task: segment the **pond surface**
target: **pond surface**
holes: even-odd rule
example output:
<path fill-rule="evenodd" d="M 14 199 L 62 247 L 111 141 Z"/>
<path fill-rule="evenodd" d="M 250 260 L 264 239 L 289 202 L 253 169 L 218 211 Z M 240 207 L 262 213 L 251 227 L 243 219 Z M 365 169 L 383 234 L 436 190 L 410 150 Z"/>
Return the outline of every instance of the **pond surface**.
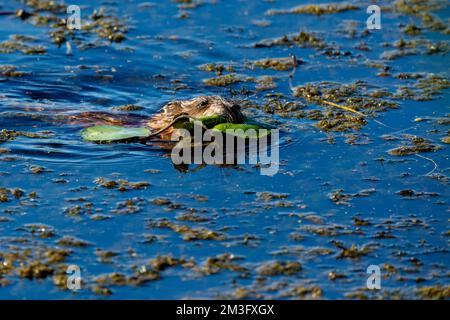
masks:
<path fill-rule="evenodd" d="M 432 1 L 423 9 L 418 1 L 381 1 L 381 30 L 366 30 L 368 2 L 356 1 L 319 14 L 283 12 L 307 2 L 291 0 L 279 1 L 75 1 L 80 7 L 83 30 L 65 31 L 54 17 L 65 18 L 65 7 L 50 7 L 46 1 L 0 1 L 0 130 L 0 172 L 0 299 L 91 299 L 268 298 L 287 299 L 320 298 L 449 298 L 449 122 L 448 1 Z M 82 140 L 80 131 L 91 124 L 70 120 L 81 112 L 94 111 L 151 116 L 170 100 L 188 99 L 200 95 L 220 95 L 243 102 L 244 112 L 259 121 L 277 126 L 281 130 L 280 171 L 272 176 L 261 175 L 259 166 L 245 165 L 231 167 L 203 166 L 179 170 L 159 147 L 140 144 L 92 144 Z M 66 289 L 66 271 L 69 264 L 81 267 L 82 288 L 75 292 Z M 367 269 L 371 264 L 381 267 L 381 290 L 366 289 Z M 323 103 L 324 100 L 353 107 L 366 114 L 366 121 L 357 115 Z M 291 55 L 295 55 L 300 62 L 290 88 Z M 14 14 L 20 8 L 33 15 L 23 20 Z"/>

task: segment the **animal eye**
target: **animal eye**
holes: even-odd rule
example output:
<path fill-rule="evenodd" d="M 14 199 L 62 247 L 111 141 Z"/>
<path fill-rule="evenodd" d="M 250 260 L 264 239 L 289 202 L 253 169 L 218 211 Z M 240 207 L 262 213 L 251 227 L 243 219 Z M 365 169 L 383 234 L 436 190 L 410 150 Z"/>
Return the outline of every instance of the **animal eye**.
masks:
<path fill-rule="evenodd" d="M 199 107 L 206 107 L 208 105 L 208 101 L 207 100 L 203 100 L 199 103 Z"/>

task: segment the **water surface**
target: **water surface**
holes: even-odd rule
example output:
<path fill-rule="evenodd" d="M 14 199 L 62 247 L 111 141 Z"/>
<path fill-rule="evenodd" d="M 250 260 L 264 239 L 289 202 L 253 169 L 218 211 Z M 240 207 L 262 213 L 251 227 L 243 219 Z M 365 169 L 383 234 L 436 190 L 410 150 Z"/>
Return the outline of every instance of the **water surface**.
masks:
<path fill-rule="evenodd" d="M 100 6 L 126 25 L 125 40 L 114 44 L 94 33 L 75 32 L 69 56 L 64 41 L 59 47 L 52 42 L 52 26 L 36 26 L 32 17 L 24 21 L 10 14 L 0 15 L 0 41 L 7 41 L 14 35 L 26 35 L 36 38 L 27 44 L 45 46 L 46 54 L 0 53 L 0 65 L 12 65 L 25 74 L 17 78 L 0 73 L 0 129 L 39 133 L 44 137 L 34 138 L 20 136 L 0 143 L 0 188 L 24 191 L 17 197 L 4 190 L 8 201 L 0 202 L 0 297 L 6 299 L 61 299 L 110 297 L 119 299 L 252 298 L 423 298 L 420 288 L 449 286 L 448 226 L 449 166 L 448 144 L 441 141 L 448 133 L 449 92 L 448 87 L 448 32 L 425 27 L 417 15 L 388 11 L 389 1 L 382 1 L 382 29 L 366 32 L 366 1 L 354 1 L 358 9 L 332 14 L 264 14 L 271 9 L 288 9 L 305 3 L 301 1 L 204 1 L 195 8 L 181 9 L 176 1 L 78 1 L 83 25 Z M 63 121 L 70 115 L 86 111 L 114 111 L 114 107 L 131 104 L 143 107 L 137 114 L 150 116 L 168 101 L 212 94 L 252 102 L 260 108 L 248 107 L 245 112 L 259 120 L 277 125 L 282 131 L 279 174 L 264 177 L 257 166 L 222 167 L 207 166 L 183 172 L 177 169 L 160 148 L 136 143 L 101 145 L 84 142 L 79 135 L 85 124 Z M 367 97 L 373 90 L 385 90 L 395 95 L 399 87 L 414 87 L 421 78 L 399 79 L 401 73 L 439 76 L 444 84 L 426 101 L 387 96 L 384 100 L 397 102 L 398 108 L 376 113 L 383 126 L 370 118 L 363 128 L 346 132 L 325 132 L 316 127 L 318 121 L 292 113 L 271 112 L 266 106 L 276 93 L 281 101 L 303 103 L 304 111 L 325 108 L 292 95 L 289 85 L 289 71 L 252 67 L 252 61 L 269 58 L 286 58 L 292 54 L 302 61 L 293 80 L 294 87 L 329 81 L 341 86 L 365 81 Z M 332 49 L 293 45 L 254 48 L 254 43 L 296 34 L 301 30 L 314 34 Z M 416 135 L 441 148 L 433 152 L 394 157 L 387 150 L 407 144 L 409 138 L 401 134 Z M 207 85 L 204 80 L 218 76 L 199 67 L 208 63 L 224 64 L 245 81 L 221 87 Z M 75 293 L 55 285 L 66 265 L 80 265 L 83 287 Z M 148 182 L 151 186 L 123 191 L 105 188 L 94 182 L 99 178 L 117 181 Z M 367 266 L 381 266 L 382 290 L 366 290 Z M 384 59 L 383 52 L 394 50 L 398 40 L 426 42 L 413 49 L 401 49 L 398 58 Z M 7 13 L 21 9 L 34 10 L 19 1 L 1 1 L 0 11 Z M 205 241 L 182 232 L 181 225 L 216 234 Z M 256 90 L 255 77 L 274 76 L 274 89 Z M 444 6 L 430 13 L 447 22 L 450 10 Z M 405 34 L 402 29 L 410 23 L 422 27 L 419 35 Z M 86 247 L 60 242 L 68 235 L 87 242 Z M 49 261 L 50 250 L 66 250 L 67 258 Z M 160 278 L 136 284 L 134 276 L 142 280 L 153 271 Z M 116 253 L 104 260 L 99 250 Z M 369 51 L 356 48 L 363 42 Z M 109 281 L 101 276 L 116 273 Z M 33 173 L 37 167 L 45 168 L 42 173 Z M 434 53 L 430 45 L 440 46 Z M 46 237 L 42 230 L 54 232 Z M 38 228 L 29 224 L 45 224 Z"/>

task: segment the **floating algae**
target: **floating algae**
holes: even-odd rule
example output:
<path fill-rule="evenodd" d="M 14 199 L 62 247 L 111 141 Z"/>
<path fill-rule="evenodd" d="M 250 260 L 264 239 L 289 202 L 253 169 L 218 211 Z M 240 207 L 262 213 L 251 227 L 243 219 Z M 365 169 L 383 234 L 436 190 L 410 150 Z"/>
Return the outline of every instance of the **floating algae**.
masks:
<path fill-rule="evenodd" d="M 216 76 L 221 76 L 224 71 L 230 72 L 234 72 L 234 70 L 232 66 L 231 65 L 225 66 L 223 64 L 215 63 L 209 63 L 207 64 L 206 64 L 199 66 L 199 69 L 204 71 L 207 72 L 214 72 L 218 75 Z"/>
<path fill-rule="evenodd" d="M 23 43 L 23 42 L 15 40 L 5 40 L 7 41 L 0 42 L 0 53 L 5 53 L 9 54 L 10 53 L 21 52 L 25 54 L 32 55 L 41 55 L 46 53 L 46 49 L 44 46 L 38 45 L 31 46 L 31 45 Z"/>
<path fill-rule="evenodd" d="M 292 46 L 296 45 L 300 47 L 319 49 L 323 49 L 327 47 L 327 45 L 324 41 L 313 34 L 305 31 L 300 31 L 299 33 L 291 36 L 285 35 L 279 38 L 273 39 L 264 40 L 256 43 L 250 46 L 257 48 L 268 48 L 276 46 Z"/>
<path fill-rule="evenodd" d="M 292 288 L 289 292 L 284 294 L 284 296 L 293 297 L 297 297 L 304 298 L 308 296 L 311 296 L 311 298 L 316 299 L 322 297 L 323 293 L 323 289 L 321 287 L 317 286 L 312 286 L 308 287 L 302 286 L 299 286 Z"/>
<path fill-rule="evenodd" d="M 127 26 L 117 17 L 112 14 L 106 12 L 104 8 L 96 9 L 89 18 L 84 18 L 81 30 L 75 30 L 67 28 L 67 23 L 65 17 L 67 10 L 66 4 L 55 1 L 29 0 L 24 4 L 31 9 L 30 12 L 23 9 L 17 11 L 15 15 L 25 21 L 30 21 L 37 26 L 48 26 L 51 30 L 49 33 L 52 40 L 58 47 L 71 40 L 81 49 L 91 48 L 100 45 L 98 39 L 93 43 L 86 39 L 92 36 L 96 36 L 100 38 L 108 39 L 110 43 L 121 42 L 126 39 L 125 35 L 128 31 Z M 0 53 L 9 53 L 17 51 L 21 51 L 26 54 L 42 54 L 46 53 L 45 47 L 39 46 L 31 46 L 22 42 L 25 38 L 18 38 L 0 43 Z"/>
<path fill-rule="evenodd" d="M 77 247 L 86 247 L 90 245 L 90 243 L 84 240 L 71 236 L 65 236 L 63 237 L 57 241 L 58 244 L 62 246 Z"/>
<path fill-rule="evenodd" d="M 413 24 L 410 24 L 408 25 L 402 29 L 403 32 L 409 35 L 413 35 L 413 36 L 421 34 L 421 28 L 420 28 Z"/>
<path fill-rule="evenodd" d="M 260 192 L 256 193 L 258 200 L 267 201 L 277 200 L 281 199 L 285 199 L 289 197 L 289 194 L 281 193 L 277 193 L 265 191 L 264 192 Z"/>
<path fill-rule="evenodd" d="M 116 180 L 109 180 L 102 177 L 101 177 L 94 180 L 94 183 L 104 188 L 111 189 L 117 189 L 117 190 L 122 192 L 132 190 L 136 190 L 145 189 L 149 187 L 150 187 L 150 183 L 143 181 L 132 182 L 125 180 L 120 179 Z"/>
<path fill-rule="evenodd" d="M 399 162 L 398 159 L 388 159 L 382 163 L 393 184 L 387 189 L 379 173 L 374 173 L 378 163 L 374 167 L 369 155 L 379 158 L 380 144 L 412 143 L 396 133 L 397 142 L 373 140 L 373 144 L 362 148 L 343 146 L 337 151 L 336 146 L 326 145 L 318 148 L 327 154 L 316 155 L 314 151 L 321 140 L 308 137 L 310 133 L 305 124 L 310 119 L 324 131 L 352 131 L 363 127 L 365 123 L 383 111 L 392 109 L 387 104 L 379 108 L 376 103 L 363 107 L 363 100 L 397 104 L 398 100 L 413 99 L 423 94 L 424 90 L 415 86 L 428 76 L 425 73 L 404 73 L 404 65 L 389 61 L 374 61 L 375 73 L 379 72 L 387 76 L 376 83 L 354 83 L 361 88 L 354 92 L 343 87 L 339 82 L 326 99 L 322 94 L 329 94 L 327 84 L 324 89 L 315 83 L 312 86 L 319 86 L 319 92 L 315 95 L 312 89 L 304 94 L 312 94 L 310 99 L 294 99 L 283 89 L 284 94 L 238 90 L 250 83 L 256 83 L 257 89 L 270 89 L 274 84 L 283 85 L 283 72 L 291 70 L 292 59 L 271 62 L 270 56 L 282 57 L 287 46 L 296 44 L 285 44 L 285 48 L 264 49 L 251 60 L 233 63 L 233 68 L 258 73 L 250 78 L 247 75 L 235 75 L 243 80 L 229 87 L 237 87 L 237 91 L 221 88 L 203 88 L 211 91 L 230 92 L 231 95 L 253 99 L 261 105 L 251 104 L 245 111 L 254 115 L 262 114 L 266 121 L 289 132 L 288 149 L 296 150 L 295 144 L 306 138 L 308 145 L 301 149 L 303 156 L 299 168 L 291 156 L 281 162 L 289 166 L 280 171 L 282 181 L 275 177 L 273 190 L 281 195 L 272 192 L 261 193 L 259 198 L 255 191 L 248 196 L 250 203 L 244 201 L 234 204 L 234 197 L 222 204 L 215 193 L 210 193 L 199 186 L 186 192 L 207 194 L 209 202 L 200 204 L 190 195 L 182 197 L 183 203 L 177 203 L 178 195 L 173 196 L 170 186 L 181 187 L 193 179 L 192 175 L 182 175 L 182 186 L 177 183 L 179 177 L 163 164 L 145 164 L 146 168 L 158 168 L 147 172 L 163 172 L 163 174 L 151 177 L 155 187 L 149 188 L 142 177 L 145 168 L 134 163 L 132 169 L 124 167 L 130 176 L 118 180 L 110 170 L 118 170 L 116 166 L 102 166 L 97 175 L 106 177 L 94 186 L 91 182 L 95 177 L 87 177 L 87 186 L 77 184 L 78 176 L 66 179 L 71 185 L 69 190 L 65 184 L 54 185 L 52 182 L 62 181 L 58 175 L 58 165 L 53 161 L 31 162 L 36 172 L 49 172 L 53 169 L 55 173 L 32 176 L 25 171 L 24 178 L 31 181 L 41 181 L 52 189 L 39 191 L 40 197 L 32 201 L 28 184 L 7 185 L 5 190 L 0 189 L 0 202 L 3 196 L 7 202 L 1 203 L 0 223 L 5 236 L 14 235 L 7 229 L 20 223 L 22 214 L 28 216 L 27 221 L 35 216 L 32 212 L 44 210 L 47 204 L 55 208 L 56 201 L 71 203 L 65 212 L 85 219 L 81 225 L 86 229 L 75 235 L 97 242 L 102 249 L 90 245 L 87 249 L 64 247 L 56 242 L 64 235 L 54 230 L 54 236 L 41 240 L 41 236 L 46 234 L 37 225 L 31 234 L 31 228 L 18 230 L 20 236 L 12 237 L 6 249 L 2 246 L 0 251 L 0 286 L 9 286 L 8 290 L 24 284 L 32 290 L 42 282 L 49 286 L 51 296 L 70 297 L 73 294 L 67 290 L 67 267 L 62 263 L 67 260 L 67 264 L 80 262 L 83 274 L 82 290 L 75 294 L 80 297 L 117 294 L 117 299 L 125 295 L 140 295 L 155 287 L 167 288 L 160 293 L 169 297 L 196 298 L 200 294 L 196 288 L 168 292 L 167 284 L 187 279 L 203 277 L 197 283 L 204 283 L 211 289 L 203 293 L 209 298 L 269 299 L 286 298 L 327 298 L 346 296 L 355 298 L 399 297 L 405 292 L 405 298 L 445 298 L 446 287 L 439 274 L 445 274 L 445 266 L 439 262 L 439 255 L 446 253 L 440 243 L 448 239 L 449 232 L 439 224 L 439 208 L 443 209 L 446 201 L 443 196 L 433 199 L 422 193 L 427 189 L 415 188 L 419 177 L 415 177 L 414 158 Z M 364 62 L 365 51 L 358 52 L 361 56 L 350 58 L 341 64 L 322 54 L 308 54 L 311 50 L 305 50 L 311 73 L 304 78 L 299 74 L 301 86 L 307 86 L 305 81 L 323 76 L 333 79 L 335 66 L 339 71 L 349 72 L 349 81 L 355 76 L 352 67 L 367 69 Z M 395 289 L 375 292 L 356 287 L 365 285 L 357 279 L 365 276 L 365 269 L 357 267 L 351 270 L 355 275 L 348 273 L 348 266 L 369 265 L 373 257 L 383 258 L 392 264 L 383 267 L 383 280 Z M 446 118 L 442 117 L 440 105 L 435 118 L 427 118 L 427 113 L 419 114 L 423 120 L 413 124 L 418 134 L 430 140 L 431 144 L 439 143 L 439 140 L 448 136 L 447 130 L 437 122 L 446 123 Z M 276 271 L 274 276 L 258 274 L 258 267 L 272 264 L 273 254 L 288 259 L 280 264 L 301 261 L 302 271 L 291 275 Z M 430 50 L 440 55 L 432 58 L 441 59 L 446 47 L 436 42 L 412 42 L 408 38 L 395 44 L 398 50 L 415 50 L 421 54 Z M 348 172 L 354 172 L 356 181 L 366 185 L 364 188 L 376 187 L 380 194 L 374 194 L 373 198 L 352 199 L 354 190 L 340 180 Z M 119 105 L 119 107 L 111 107 L 122 112 L 140 111 L 134 105 L 120 105 L 122 103 L 128 103 L 128 94 L 118 101 L 112 102 L 109 91 L 105 98 L 90 100 L 88 92 L 86 101 L 94 101 L 100 108 Z M 98 35 L 89 31 L 75 31 L 67 39 L 81 48 L 83 42 L 88 48 L 104 44 L 96 41 Z M 156 222 L 162 216 L 175 226 L 167 230 L 154 230 L 156 235 L 139 233 L 149 217 L 148 211 Z M 19 155 L 23 160 L 35 155 L 24 155 L 20 145 L 23 142 L 33 146 L 52 144 L 53 141 L 29 141 L 21 138 L 7 145 L 12 150 L 0 152 L 6 155 Z M 370 133 L 326 134 L 336 136 L 336 144 L 346 139 L 352 143 L 370 141 Z M 203 53 L 199 50 L 198 59 L 185 66 L 193 72 L 193 80 L 188 75 L 181 79 L 189 79 L 189 84 L 196 83 L 196 74 L 203 75 L 196 69 L 199 63 L 210 60 L 210 55 L 201 56 Z M 228 68 L 228 63 L 214 63 L 204 69 L 211 73 L 209 76 L 222 76 L 236 71 Z M 395 211 L 387 211 L 385 218 L 379 216 L 377 204 L 380 196 L 396 202 Z M 126 242 L 110 247 L 107 236 L 90 232 L 103 224 L 109 234 L 116 234 Z M 333 171 L 333 179 L 325 172 L 316 172 L 323 162 L 343 160 L 341 170 Z M 298 194 L 285 194 L 294 187 L 288 177 L 305 178 L 305 189 Z M 340 244 L 339 249 L 329 248 L 335 236 L 350 241 L 340 261 L 334 261 L 344 249 Z M 131 151 L 132 155 L 142 155 L 144 145 L 114 145 L 114 150 Z M 368 239 L 381 245 L 369 258 L 360 253 L 365 247 L 363 242 Z M 162 248 L 164 252 L 184 252 L 197 258 L 198 262 L 174 255 L 148 256 Z M 444 80 L 434 80 L 424 85 L 437 84 L 435 93 L 429 96 L 434 99 L 445 89 L 445 75 L 439 75 Z M 134 58 L 130 58 L 129 67 L 122 76 L 134 76 L 134 58 L 139 59 L 139 47 L 147 44 L 132 44 L 137 49 Z M 370 48 L 370 56 L 377 57 L 379 47 L 372 42 L 372 37 L 363 38 L 367 46 L 361 45 L 361 49 Z M 406 18 L 407 23 L 414 23 L 422 34 L 420 37 L 428 36 L 430 30 L 422 23 Z M 344 155 L 358 153 L 356 149 L 365 149 L 370 158 L 359 156 L 350 160 L 350 168 Z M 78 221 L 56 211 L 48 218 L 53 219 L 59 215 L 75 229 Z M 198 239 L 207 236 L 208 231 L 225 237 L 217 242 Z M 325 101 L 343 105 L 362 113 L 364 116 L 326 104 Z M 11 164 L 17 166 L 19 173 L 32 168 L 27 160 L 23 166 L 21 160 Z M 185 235 L 197 237 L 196 231 L 202 231 L 196 241 L 189 243 L 180 240 L 176 230 L 182 238 Z M 208 257 L 207 249 L 230 250 L 229 253 Z M 153 81 L 160 81 L 158 75 L 142 79 L 146 87 L 152 87 Z M 334 195 L 335 202 L 326 202 L 328 193 L 343 187 L 345 190 Z M 335 39 L 327 30 L 324 33 L 312 33 L 318 39 Z M 133 183 L 139 191 L 131 193 L 139 196 L 130 198 L 118 190 L 133 190 Z M 14 255 L 22 255 L 21 250 L 15 248 L 22 245 L 29 251 L 11 265 Z M 447 183 L 448 177 L 433 175 L 433 178 L 440 181 L 429 181 L 432 184 Z M 223 60 L 238 57 L 227 51 L 229 46 L 219 49 L 224 50 Z M 407 201 L 394 194 L 396 190 L 403 189 L 402 195 L 417 200 Z M 44 248 L 44 242 L 56 245 L 48 247 L 48 252 L 36 253 L 38 247 Z M 294 223 L 284 223 L 291 215 L 280 215 L 277 212 L 286 211 L 293 215 Z M 24 281 L 18 274 L 18 269 L 24 266 L 23 274 L 33 279 Z M 52 36 L 55 42 L 64 41 L 63 36 L 57 32 Z M 151 281 L 162 280 L 161 283 L 150 284 L 144 288 L 134 287 Z M 106 66 L 91 70 L 100 74 L 110 69 Z M 434 217 L 427 217 L 425 208 L 435 209 Z M 410 94 L 406 90 L 395 93 L 395 85 L 410 89 Z M 17 171 L 14 166 L 4 163 L 13 176 Z M 47 19 L 51 33 L 57 20 Z M 115 78 L 121 91 L 130 89 L 120 85 L 123 78 Z M 70 199 L 62 199 L 67 192 L 79 194 Z M 208 37 L 208 46 L 214 47 L 215 40 L 224 40 Z M 34 12 L 28 20 L 31 24 L 39 20 Z M 374 87 L 380 83 L 390 83 L 389 89 Z M 358 41 L 366 35 L 358 31 L 353 36 Z M 355 205 L 353 209 L 337 206 L 334 203 Z M 225 174 L 232 183 L 234 174 L 226 170 Z M 276 74 L 277 77 L 258 78 L 262 74 Z M 312 181 L 303 174 L 314 170 Z M 191 42 L 178 43 L 184 49 L 193 44 Z M 113 146 L 99 146 L 96 151 L 101 152 Z M 252 179 L 248 170 L 236 171 Z M 119 216 L 115 214 L 139 213 L 132 217 Z M 75 169 L 81 171 L 86 168 L 82 161 Z M 8 172 L 0 172 L 0 176 L 9 181 Z M 233 190 L 234 184 L 216 187 Z M 72 130 L 69 136 L 61 135 L 67 142 L 71 141 Z M 169 178 L 167 190 L 160 189 L 166 183 L 167 174 Z M 276 202 L 283 202 L 283 209 L 276 208 Z M 22 72 L 22 63 L 12 72 Z M 320 260 L 319 272 L 312 267 Z M 320 192 L 311 193 L 312 188 L 319 186 Z M 18 38 L 17 40 L 33 46 L 40 43 L 29 43 Z M 194 20 L 184 25 L 187 29 L 193 25 Z M 405 24 L 396 24 L 401 33 Z M 277 30 L 261 29 L 262 34 Z M 66 133 L 65 128 L 55 128 L 56 131 Z M 288 200 L 293 206 L 292 209 L 286 209 Z M 415 254 L 420 260 L 410 259 L 410 255 Z M 84 204 L 92 201 L 90 211 Z M 223 273 L 207 279 L 208 274 Z M 251 191 L 255 187 L 239 185 Z M 170 275 L 170 279 L 164 279 L 164 271 Z M 317 204 L 320 202 L 327 206 L 326 210 Z M 56 197 L 52 193 L 55 190 L 62 197 Z M 409 237 L 417 231 L 420 237 Z M 82 63 L 95 63 L 91 58 Z M 374 74 L 366 74 L 365 78 L 371 79 Z M 331 66 L 322 74 L 323 66 Z M 402 111 L 411 116 L 409 108 Z M 264 223 L 255 225 L 256 218 Z M 415 283 L 425 282 L 426 288 Z M 136 34 L 144 33 L 137 27 Z M 437 160 L 446 152 L 437 154 Z M 165 81 L 173 75 L 167 73 Z M 132 219 L 141 223 L 128 223 Z M 101 47 L 98 53 L 106 54 Z M 174 22 L 173 10 L 169 12 Z M 338 74 L 338 79 L 342 79 L 343 73 Z M 361 26 L 361 21 L 357 21 L 357 28 Z M 167 62 L 163 54 L 161 62 Z M 35 73 L 35 69 L 23 69 Z M 41 130 L 40 122 L 35 130 Z M 80 146 L 92 149 L 92 145 Z M 101 219 L 113 219 L 102 223 Z M 351 250 L 354 242 L 357 250 Z M 389 240 L 394 237 L 403 241 Z M 273 24 L 278 29 L 274 16 Z M 46 22 L 45 18 L 38 18 L 40 21 Z M 423 59 L 417 62 L 423 66 Z M 357 192 L 363 195 L 371 192 Z M 339 37 L 347 37 L 342 32 Z M 24 59 L 34 59 L 34 57 L 24 57 Z M 259 66 L 252 64 L 258 60 Z M 258 254 L 250 254 L 255 249 Z M 342 14 L 344 17 L 354 13 Z M 263 246 L 266 241 L 270 247 Z M 248 256 L 236 256 L 249 253 Z M 361 261 L 352 261 L 359 257 Z M 117 68 L 115 61 L 110 61 Z M 172 61 L 179 66 L 179 61 Z M 45 165 L 46 169 L 37 165 Z M 48 231 L 49 227 L 41 227 Z M 410 32 L 416 32 L 414 27 Z M 27 77 L 24 80 L 34 80 Z"/>
<path fill-rule="evenodd" d="M 22 77 L 28 74 L 27 72 L 19 71 L 18 71 L 16 67 L 12 65 L 0 65 L 0 76 L 13 78 Z"/>
<path fill-rule="evenodd" d="M 439 196 L 439 194 L 435 192 L 418 192 L 411 189 L 405 189 L 397 192 L 395 193 L 401 196 L 410 198 L 413 197 L 434 197 Z"/>
<path fill-rule="evenodd" d="M 112 110 L 123 111 L 128 111 L 126 112 L 133 111 L 140 111 L 144 109 L 143 107 L 136 105 L 131 104 L 127 104 L 125 105 L 117 106 L 112 108 Z"/>
<path fill-rule="evenodd" d="M 392 155 L 398 156 L 402 156 L 428 152 L 434 152 L 443 148 L 436 144 L 434 144 L 423 138 L 415 136 L 405 135 L 402 137 L 404 137 L 408 144 L 389 150 L 388 153 Z"/>
<path fill-rule="evenodd" d="M 18 137 L 24 137 L 38 139 L 45 139 L 50 137 L 50 135 L 46 133 L 38 133 L 21 131 L 9 130 L 4 129 L 0 131 L 0 143 L 16 139 Z"/>
<path fill-rule="evenodd" d="M 300 263 L 295 261 L 291 262 L 281 261 L 274 261 L 276 262 L 266 264 L 262 266 L 257 270 L 259 274 L 268 276 L 287 275 L 293 275 L 301 271 L 302 267 Z"/>
<path fill-rule="evenodd" d="M 373 98 L 367 90 L 365 82 L 359 82 L 349 85 L 345 85 L 329 82 L 322 82 L 318 84 L 308 84 L 293 88 L 293 92 L 294 96 L 302 98 L 309 102 L 324 106 L 340 109 L 349 113 L 314 110 L 312 115 L 307 116 L 313 120 L 319 120 L 316 126 L 324 131 L 341 131 L 358 130 L 362 128 L 367 122 L 365 118 L 369 115 L 384 111 L 393 108 L 397 108 L 398 104 L 396 102 Z M 380 121 L 373 120 L 383 125 Z"/>
<path fill-rule="evenodd" d="M 356 259 L 366 255 L 371 251 L 367 246 L 361 247 L 363 248 L 358 248 L 356 245 L 352 244 L 351 248 L 347 248 L 342 246 L 337 246 L 342 250 L 341 252 L 337 257 L 337 259 L 341 259 L 345 258 Z"/>
<path fill-rule="evenodd" d="M 441 139 L 442 142 L 446 144 L 450 144 L 450 135 L 446 136 Z"/>
<path fill-rule="evenodd" d="M 167 228 L 172 230 L 177 233 L 183 234 L 183 240 L 187 241 L 204 240 L 212 240 L 221 241 L 226 239 L 225 235 L 221 233 L 203 228 L 193 228 L 186 225 L 175 224 L 170 221 L 166 219 L 161 219 L 151 224 L 151 227 L 162 228 Z"/>
<path fill-rule="evenodd" d="M 263 91 L 272 90 L 276 88 L 277 86 L 274 80 L 276 80 L 272 77 L 268 76 L 262 76 L 255 79 L 255 83 L 256 83 L 255 89 L 259 91 Z"/>
<path fill-rule="evenodd" d="M 248 269 L 240 265 L 235 262 L 243 259 L 242 257 L 227 253 L 212 257 L 208 257 L 204 264 L 196 268 L 197 272 L 207 275 L 211 275 L 219 273 L 222 270 L 227 270 L 236 272 L 245 273 L 249 272 Z"/>
<path fill-rule="evenodd" d="M 262 68 L 267 69 L 272 69 L 280 71 L 285 71 L 293 69 L 294 65 L 293 59 L 291 58 L 267 58 L 265 59 L 259 60 L 252 62 L 253 66 Z"/>
<path fill-rule="evenodd" d="M 417 294 L 423 298 L 428 299 L 433 299 L 448 300 L 450 297 L 450 286 L 443 286 L 437 285 L 439 286 L 433 286 L 423 287 L 416 290 Z"/>
<path fill-rule="evenodd" d="M 331 4 L 320 4 L 314 5 L 316 4 L 301 5 L 290 9 L 282 10 L 276 10 L 274 9 L 266 11 L 266 15 L 291 14 L 311 14 L 315 15 L 332 14 L 353 10 L 358 10 L 359 8 L 358 6 L 352 5 L 348 3 L 333 3 Z"/>
<path fill-rule="evenodd" d="M 228 75 L 224 75 L 208 79 L 203 80 L 204 83 L 210 86 L 219 86 L 219 87 L 223 86 L 227 86 L 239 83 L 245 80 L 241 77 L 240 77 L 235 74 L 226 74 Z"/>

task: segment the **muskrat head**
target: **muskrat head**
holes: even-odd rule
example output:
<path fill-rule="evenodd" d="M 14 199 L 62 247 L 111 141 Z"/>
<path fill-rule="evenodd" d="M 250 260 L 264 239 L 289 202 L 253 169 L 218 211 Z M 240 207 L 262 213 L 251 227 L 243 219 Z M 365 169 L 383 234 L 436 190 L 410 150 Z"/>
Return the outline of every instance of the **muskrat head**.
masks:
<path fill-rule="evenodd" d="M 156 130 L 160 129 L 172 122 L 173 120 L 182 115 L 186 115 L 196 119 L 209 116 L 222 116 L 227 122 L 234 123 L 241 123 L 244 121 L 244 117 L 240 110 L 240 106 L 229 101 L 219 96 L 200 96 L 190 100 L 174 101 L 170 102 L 164 106 L 161 112 L 153 116 L 149 124 L 150 127 Z"/>

